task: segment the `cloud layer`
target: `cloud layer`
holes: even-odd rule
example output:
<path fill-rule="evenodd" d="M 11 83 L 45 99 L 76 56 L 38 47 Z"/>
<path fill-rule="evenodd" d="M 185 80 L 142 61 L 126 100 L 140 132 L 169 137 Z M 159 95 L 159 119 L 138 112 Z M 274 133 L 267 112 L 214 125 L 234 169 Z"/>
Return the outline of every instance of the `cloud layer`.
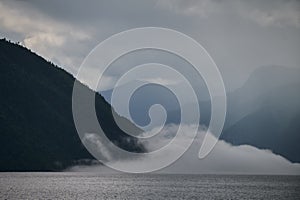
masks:
<path fill-rule="evenodd" d="M 203 159 L 199 159 L 198 156 L 199 150 L 202 143 L 204 134 L 207 132 L 203 128 L 198 134 L 194 142 L 181 158 L 171 165 L 161 170 L 157 171 L 157 173 L 171 173 L 204 174 L 289 174 L 300 175 L 300 164 L 294 164 L 282 157 L 274 154 L 268 150 L 262 150 L 249 145 L 233 146 L 223 141 L 219 141 L 215 147 L 209 155 Z M 178 128 L 176 125 L 171 125 L 164 128 L 161 135 L 150 143 L 143 143 L 150 152 L 158 149 L 167 144 L 172 138 L 175 135 Z M 69 170 L 74 171 L 91 171 L 107 173 L 117 173 L 104 166 L 97 165 L 95 166 L 75 166 Z M 147 161 L 151 155 L 146 155 L 136 162 L 135 160 L 127 160 L 127 159 L 116 161 L 121 165 L 134 169 L 137 164 L 141 165 L 146 164 L 148 165 Z M 189 135 L 190 126 L 185 126 L 184 128 L 186 135 L 180 139 L 184 144 L 184 140 L 188 139 Z M 155 162 L 161 162 L 164 160 L 158 160 Z M 210 134 L 209 132 L 210 137 L 215 137 Z M 179 146 L 175 148 L 182 148 Z M 146 162 L 140 162 L 144 160 Z"/>

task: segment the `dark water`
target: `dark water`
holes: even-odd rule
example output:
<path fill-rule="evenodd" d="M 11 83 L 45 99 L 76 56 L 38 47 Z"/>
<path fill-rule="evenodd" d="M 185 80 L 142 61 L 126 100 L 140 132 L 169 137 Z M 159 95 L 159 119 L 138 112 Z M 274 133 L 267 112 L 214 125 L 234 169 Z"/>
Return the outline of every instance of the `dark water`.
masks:
<path fill-rule="evenodd" d="M 0 199 L 165 199 L 260 199 L 300 199 L 300 176 L 255 176 L 233 175 L 135 175 L 128 174 L 114 175 L 102 175 L 90 173 L 0 173 Z"/>

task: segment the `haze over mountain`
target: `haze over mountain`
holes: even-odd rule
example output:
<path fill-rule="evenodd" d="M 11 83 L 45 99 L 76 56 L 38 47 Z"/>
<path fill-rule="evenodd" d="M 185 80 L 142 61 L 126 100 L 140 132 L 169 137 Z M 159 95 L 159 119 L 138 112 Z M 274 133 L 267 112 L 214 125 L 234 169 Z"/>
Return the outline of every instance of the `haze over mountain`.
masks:
<path fill-rule="evenodd" d="M 227 92 L 227 115 L 223 133 L 220 138 L 234 145 L 248 144 L 263 149 L 269 149 L 275 153 L 283 156 L 293 162 L 300 162 L 300 157 L 298 153 L 300 150 L 298 143 L 300 142 L 300 128 L 298 123 L 300 114 L 300 70 L 296 68 L 289 68 L 281 66 L 265 66 L 259 68 L 253 72 L 242 87 L 232 92 Z M 137 123 L 143 125 L 148 124 L 150 119 L 148 113 L 150 106 L 156 103 L 163 105 L 168 114 L 166 124 L 176 124 L 180 123 L 180 108 L 175 96 L 168 90 L 150 83 L 136 91 L 132 97 L 130 103 L 130 113 L 133 120 Z M 199 107 L 201 114 L 200 124 L 208 126 L 210 119 L 210 111 L 211 101 L 199 100 Z M 112 90 L 100 92 L 109 103 Z M 198 97 L 203 94 L 207 96 L 208 91 L 202 86 L 203 90 L 197 91 Z M 127 91 L 126 87 L 130 87 L 130 82 L 126 85 L 121 86 L 121 90 Z M 188 109 L 194 108 L 192 104 L 187 104 Z"/>
<path fill-rule="evenodd" d="M 277 66 L 272 66 L 268 67 L 263 67 L 255 71 L 250 77 L 243 87 L 239 89 L 232 94 L 228 96 L 229 98 L 227 121 L 225 129 L 221 138 L 235 145 L 248 144 L 264 149 L 270 149 L 275 153 L 283 156 L 293 162 L 300 162 L 300 158 L 299 154 L 300 148 L 299 144 L 300 140 L 300 128 L 299 124 L 300 108 L 300 70 Z"/>
<path fill-rule="evenodd" d="M 77 133 L 73 120 L 72 111 L 72 90 L 75 79 L 70 74 L 48 62 L 41 57 L 21 46 L 9 42 L 4 39 L 0 39 L 0 89 L 1 93 L 0 104 L 0 131 L 1 135 L 0 146 L 0 171 L 44 171 L 61 170 L 74 164 L 82 163 L 89 164 L 94 159 L 82 144 Z M 95 101 L 95 106 L 99 122 L 106 133 L 108 138 L 123 148 L 132 151 L 143 151 L 143 147 L 137 141 L 120 130 L 113 119 L 110 105 L 98 94 L 96 94 Z M 122 117 L 123 122 L 130 126 L 133 131 L 140 132 L 141 130 L 137 128 L 126 119 Z M 81 89 L 88 93 L 94 93 L 90 89 L 83 85 Z"/>
<path fill-rule="evenodd" d="M 228 125 L 234 124 L 236 122 L 247 115 L 254 112 L 264 106 L 268 104 L 276 104 L 279 106 L 285 105 L 285 111 L 290 112 L 300 110 L 300 102 L 298 101 L 300 97 L 299 89 L 300 81 L 300 70 L 296 68 L 289 68 L 281 66 L 265 66 L 260 68 L 259 68 L 253 72 L 243 86 L 232 93 L 228 95 L 229 107 L 228 111 L 230 116 L 230 123 L 228 120 Z"/>

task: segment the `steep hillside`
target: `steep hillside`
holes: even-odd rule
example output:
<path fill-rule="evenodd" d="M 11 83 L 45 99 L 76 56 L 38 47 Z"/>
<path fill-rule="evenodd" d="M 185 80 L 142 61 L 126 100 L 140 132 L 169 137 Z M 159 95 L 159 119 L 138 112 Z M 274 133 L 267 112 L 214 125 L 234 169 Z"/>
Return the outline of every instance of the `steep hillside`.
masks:
<path fill-rule="evenodd" d="M 79 160 L 89 160 L 93 158 L 82 144 L 76 131 L 72 115 L 72 90 L 75 79 L 70 74 L 48 62 L 39 56 L 25 48 L 2 39 L 0 42 L 0 89 L 1 93 L 0 104 L 0 132 L 1 136 L 0 145 L 0 171 L 44 171 L 61 170 L 75 163 Z M 101 112 L 101 120 L 99 120 L 108 137 L 113 141 L 123 148 L 132 151 L 143 151 L 143 146 L 137 145 L 137 141 L 130 137 L 119 129 L 112 118 L 111 107 L 101 96 L 97 94 L 95 99 L 96 103 L 96 110 L 99 117 Z M 135 127 L 128 121 L 128 126 Z M 89 92 L 93 92 L 86 87 L 82 85 Z M 138 133 L 142 130 L 134 128 Z"/>

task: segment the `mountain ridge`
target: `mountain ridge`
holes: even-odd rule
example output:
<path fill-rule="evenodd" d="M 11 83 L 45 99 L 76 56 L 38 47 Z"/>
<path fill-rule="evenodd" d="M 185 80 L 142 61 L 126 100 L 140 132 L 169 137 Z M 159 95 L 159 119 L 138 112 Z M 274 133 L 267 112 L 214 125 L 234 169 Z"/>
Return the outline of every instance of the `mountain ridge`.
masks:
<path fill-rule="evenodd" d="M 293 162 L 300 162 L 300 156 L 295 152 L 300 151 L 296 144 L 300 141 L 300 127 L 294 124 L 300 111 L 300 70 L 281 66 L 264 66 L 255 70 L 249 77 L 242 87 L 227 93 L 227 111 L 226 120 L 223 131 L 220 138 L 234 145 L 239 145 L 248 144 L 263 149 L 268 149 L 284 157 Z M 130 107 L 130 113 L 133 119 L 138 119 L 137 122 L 149 122 L 147 112 L 153 103 L 160 103 L 163 105 L 170 102 L 172 105 L 165 106 L 167 113 L 167 118 L 166 123 L 180 123 L 180 109 L 172 104 L 167 98 L 172 97 L 164 92 L 157 92 L 153 89 L 147 90 L 145 86 L 142 90 L 133 95 L 130 103 L 134 105 Z M 201 114 L 200 124 L 208 127 L 210 119 L 210 114 L 211 101 L 199 101 L 199 107 Z M 109 103 L 112 89 L 102 93 Z M 190 105 L 183 105 L 187 108 L 192 108 L 197 105 L 192 104 Z M 135 100 L 135 96 L 140 96 L 139 102 Z"/>
<path fill-rule="evenodd" d="M 86 160 L 94 160 L 94 158 L 85 148 L 82 144 L 77 133 L 73 120 L 72 111 L 72 92 L 75 79 L 71 74 L 49 62 L 35 53 L 20 45 L 1 39 L 0 42 L 0 90 L 2 94 L 0 101 L 0 131 L 2 138 L 0 142 L 0 171 L 59 171 L 79 162 Z M 95 105 L 98 121 L 107 133 L 107 137 L 124 149 L 132 151 L 144 151 L 144 148 L 136 140 L 120 130 L 113 119 L 112 113 L 114 111 L 101 95 L 89 89 L 88 86 L 82 84 L 83 89 L 91 93 L 95 93 Z M 133 125 L 137 132 L 142 131 Z"/>

